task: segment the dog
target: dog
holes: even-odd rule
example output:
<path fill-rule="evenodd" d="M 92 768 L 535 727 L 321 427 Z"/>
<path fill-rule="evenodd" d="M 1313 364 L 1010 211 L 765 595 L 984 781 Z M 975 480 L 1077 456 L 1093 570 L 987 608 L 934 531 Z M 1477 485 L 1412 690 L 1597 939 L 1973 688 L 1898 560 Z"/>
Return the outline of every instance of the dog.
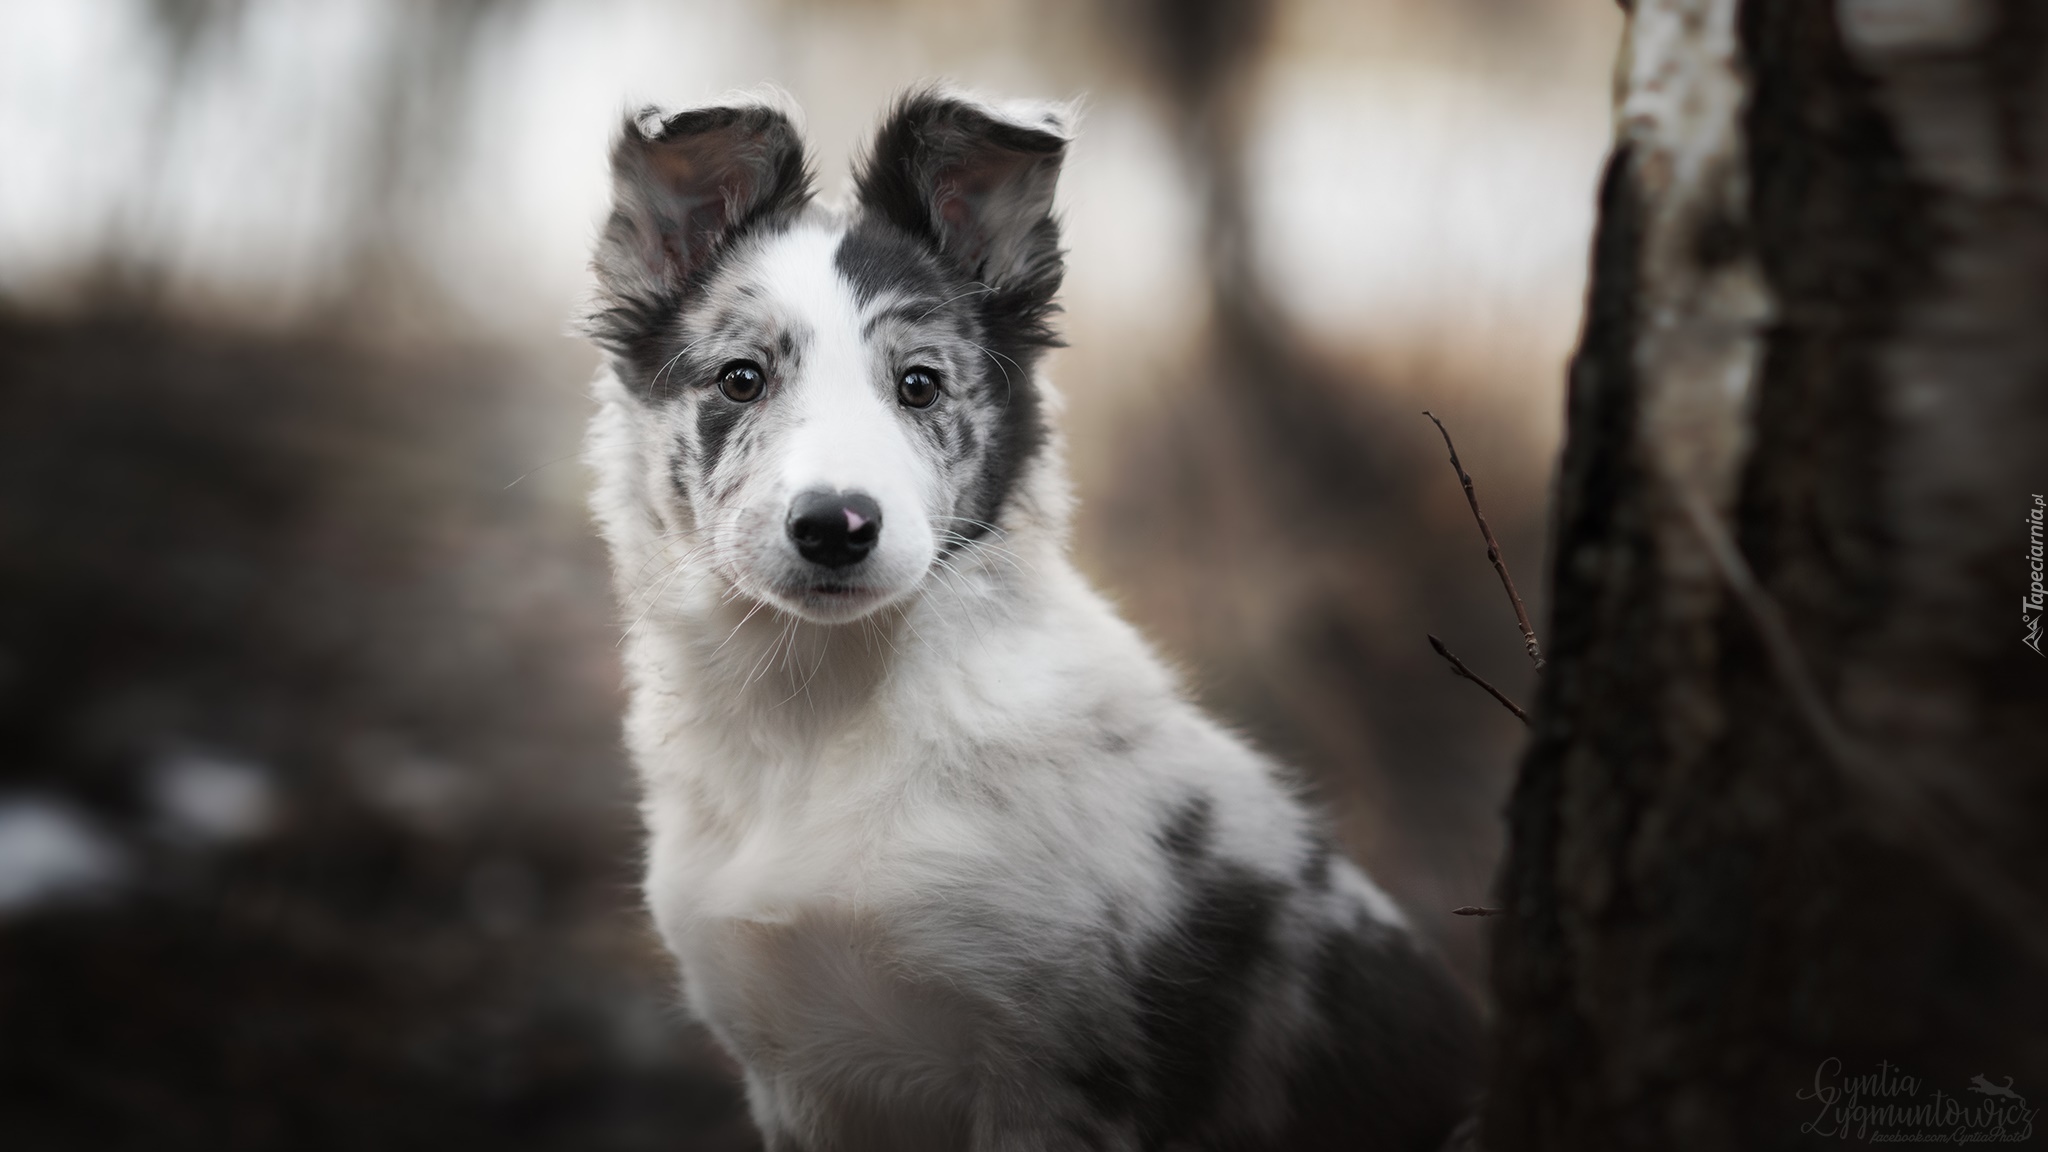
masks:
<path fill-rule="evenodd" d="M 643 787 L 646 905 L 680 969 L 685 1003 L 742 1067 L 748 1104 L 771 1152 L 880 1150 L 1425 1149 L 1437 1147 L 1474 1105 L 1475 1010 L 1387 896 L 1333 847 L 1320 818 L 1269 762 L 1190 704 L 1165 665 L 1078 573 L 1066 554 L 1070 504 L 1054 390 L 1040 373 L 1064 268 L 1053 193 L 1071 133 L 1066 111 L 925 87 L 889 108 L 842 207 L 821 205 L 795 122 L 771 99 L 628 116 L 612 150 L 613 204 L 596 244 L 589 334 L 605 353 L 588 440 L 594 513 L 614 560 L 630 695 L 626 735 Z"/>

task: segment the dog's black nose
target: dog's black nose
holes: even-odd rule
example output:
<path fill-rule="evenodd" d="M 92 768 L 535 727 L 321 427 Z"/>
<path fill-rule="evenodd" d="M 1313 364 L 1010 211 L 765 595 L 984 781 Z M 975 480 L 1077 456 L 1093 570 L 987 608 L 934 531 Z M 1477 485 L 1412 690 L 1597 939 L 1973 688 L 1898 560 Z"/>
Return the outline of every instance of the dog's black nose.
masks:
<path fill-rule="evenodd" d="M 805 560 L 832 568 L 847 567 L 860 561 L 873 549 L 878 540 L 882 521 L 881 510 L 873 499 L 864 494 L 815 490 L 799 495 L 794 502 L 787 524 L 788 534 Z"/>

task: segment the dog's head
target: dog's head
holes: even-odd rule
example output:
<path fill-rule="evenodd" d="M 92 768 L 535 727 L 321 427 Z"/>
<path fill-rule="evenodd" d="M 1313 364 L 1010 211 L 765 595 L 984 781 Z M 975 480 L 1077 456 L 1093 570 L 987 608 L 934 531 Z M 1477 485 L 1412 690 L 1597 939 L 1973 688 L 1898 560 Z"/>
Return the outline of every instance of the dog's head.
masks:
<path fill-rule="evenodd" d="M 653 517 L 738 592 L 815 622 L 848 622 L 913 593 L 947 554 L 993 533 L 1045 432 L 1033 370 L 1041 351 L 1057 342 L 1048 324 L 1063 267 L 1051 200 L 1065 145 L 1065 126 L 1052 114 L 1013 115 L 952 94 L 919 90 L 897 102 L 856 174 L 856 198 L 844 215 L 816 208 L 799 133 L 780 111 L 752 104 L 630 118 L 613 152 L 614 206 L 595 253 L 601 303 L 591 326 L 628 393 L 634 438 L 665 465 Z"/>

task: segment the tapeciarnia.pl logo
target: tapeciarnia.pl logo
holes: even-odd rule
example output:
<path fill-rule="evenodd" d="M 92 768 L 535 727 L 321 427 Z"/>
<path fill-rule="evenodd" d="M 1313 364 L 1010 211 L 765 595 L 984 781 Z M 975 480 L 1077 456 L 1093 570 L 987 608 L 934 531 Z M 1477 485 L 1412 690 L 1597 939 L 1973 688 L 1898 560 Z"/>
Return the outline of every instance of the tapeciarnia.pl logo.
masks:
<path fill-rule="evenodd" d="M 2023 599 L 2023 643 L 2038 655 L 2045 655 L 2042 646 L 2043 614 L 2048 605 L 2048 588 L 2044 588 L 2044 514 L 2048 514 L 2048 505 L 2042 494 L 2032 494 L 2032 506 L 2028 513 L 2030 584 L 2028 593 Z"/>

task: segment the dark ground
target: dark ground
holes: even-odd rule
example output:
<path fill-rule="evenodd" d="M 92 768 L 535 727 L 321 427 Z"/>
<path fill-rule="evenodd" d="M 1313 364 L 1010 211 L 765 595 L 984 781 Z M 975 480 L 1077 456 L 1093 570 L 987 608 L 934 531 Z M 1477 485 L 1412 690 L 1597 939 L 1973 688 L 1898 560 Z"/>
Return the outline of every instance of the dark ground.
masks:
<path fill-rule="evenodd" d="M 506 399 L 530 393 L 533 368 L 483 354 L 371 352 L 297 339 L 194 333 L 137 322 L 47 324 L 0 321 L 0 802 L 57 802 L 101 831 L 127 863 L 118 877 L 0 921 L 0 1142 L 17 1149 L 333 1147 L 749 1148 L 754 1142 L 726 1073 L 673 1009 L 666 968 L 633 905 L 633 825 L 616 738 L 615 674 L 599 549 L 571 507 L 582 478 L 573 462 L 504 487 L 535 463 Z M 274 817 L 264 831 L 213 840 L 180 830 L 154 799 L 166 767 L 196 756 L 245 765 L 267 782 Z"/>

